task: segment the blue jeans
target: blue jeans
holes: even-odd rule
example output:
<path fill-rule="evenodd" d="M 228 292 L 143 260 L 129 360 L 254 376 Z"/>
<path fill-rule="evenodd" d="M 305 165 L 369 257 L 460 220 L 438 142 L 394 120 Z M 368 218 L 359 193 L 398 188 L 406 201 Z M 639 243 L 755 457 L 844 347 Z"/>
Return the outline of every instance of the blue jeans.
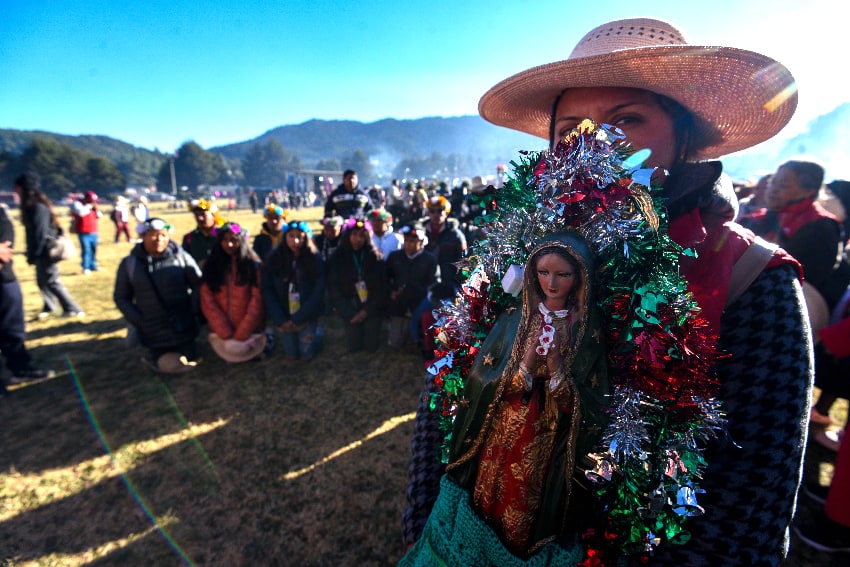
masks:
<path fill-rule="evenodd" d="M 281 333 L 281 342 L 286 357 L 292 359 L 300 358 L 304 360 L 312 360 L 321 347 L 323 342 L 323 333 L 319 327 L 317 319 L 307 323 L 303 329 L 297 332 L 285 332 Z"/>
<path fill-rule="evenodd" d="M 98 269 L 96 257 L 96 254 L 98 242 L 98 233 L 79 233 L 78 235 L 81 249 L 81 265 L 84 270 L 91 270 L 93 271 Z"/>

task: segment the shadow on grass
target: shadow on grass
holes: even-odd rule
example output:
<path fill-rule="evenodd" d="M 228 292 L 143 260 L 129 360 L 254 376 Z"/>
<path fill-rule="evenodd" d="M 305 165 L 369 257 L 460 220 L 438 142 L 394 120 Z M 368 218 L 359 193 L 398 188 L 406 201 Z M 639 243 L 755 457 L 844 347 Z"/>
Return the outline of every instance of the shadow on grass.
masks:
<path fill-rule="evenodd" d="M 341 328 L 329 323 L 327 349 L 311 362 L 286 363 L 279 351 L 263 361 L 232 365 L 219 361 L 203 338 L 199 342 L 202 363 L 196 371 L 182 376 L 159 376 L 137 362 L 142 350 L 126 350 L 118 337 L 41 347 L 39 355 L 54 361 L 73 345 L 75 370 L 86 399 L 83 403 L 71 374 L 16 389 L 0 410 L 4 423 L 10 423 L 0 459 L 3 474 L 13 470 L 54 495 L 38 495 L 41 506 L 10 501 L 26 510 L 0 523 L 0 547 L 6 554 L 44 565 L 53 563 L 50 554 L 73 556 L 57 563 L 75 565 L 182 564 L 177 547 L 194 563 L 224 565 L 392 565 L 403 552 L 399 530 L 413 422 L 404 421 L 377 435 L 374 431 L 387 421 L 414 412 L 422 382 L 422 365 L 416 356 L 383 349 L 375 354 L 346 354 L 340 346 Z M 99 431 L 114 452 L 129 460 L 126 485 L 115 474 L 97 435 Z M 176 547 L 155 532 L 139 501 L 166 524 Z M 69 468 L 62 484 L 48 475 Z M 212 425 L 206 432 L 186 437 L 187 430 Z M 180 435 L 185 436 L 162 447 L 156 445 Z M 287 481 L 286 473 L 305 471 Z M 8 475 L 5 480 L 14 484 L 19 477 Z"/>

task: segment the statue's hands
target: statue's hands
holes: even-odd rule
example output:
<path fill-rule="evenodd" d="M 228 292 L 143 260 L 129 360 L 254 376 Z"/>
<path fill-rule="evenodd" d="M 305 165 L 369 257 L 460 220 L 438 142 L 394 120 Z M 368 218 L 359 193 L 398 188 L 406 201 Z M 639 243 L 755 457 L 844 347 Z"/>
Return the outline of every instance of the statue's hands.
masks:
<path fill-rule="evenodd" d="M 536 349 L 539 345 L 539 340 L 542 333 L 542 329 L 538 329 L 534 336 L 533 340 L 529 341 L 522 359 L 522 364 L 525 369 L 530 372 L 534 372 L 536 369 L 538 356 Z"/>

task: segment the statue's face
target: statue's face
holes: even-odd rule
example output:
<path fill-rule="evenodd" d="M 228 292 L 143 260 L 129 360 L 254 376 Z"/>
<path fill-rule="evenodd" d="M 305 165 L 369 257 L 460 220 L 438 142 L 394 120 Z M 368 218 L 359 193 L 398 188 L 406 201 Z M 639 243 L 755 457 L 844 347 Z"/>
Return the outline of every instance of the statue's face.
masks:
<path fill-rule="evenodd" d="M 554 253 L 550 253 L 538 257 L 535 264 L 536 277 L 544 296 L 544 304 L 551 309 L 562 309 L 566 306 L 567 300 L 572 292 L 577 280 L 575 267 L 563 256 Z"/>

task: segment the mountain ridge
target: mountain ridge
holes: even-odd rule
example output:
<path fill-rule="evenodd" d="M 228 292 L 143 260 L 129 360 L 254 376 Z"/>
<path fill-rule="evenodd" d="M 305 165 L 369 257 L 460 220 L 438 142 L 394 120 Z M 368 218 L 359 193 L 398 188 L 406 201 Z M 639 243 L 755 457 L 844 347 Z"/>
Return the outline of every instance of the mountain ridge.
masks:
<path fill-rule="evenodd" d="M 312 119 L 298 124 L 277 126 L 251 139 L 212 147 L 207 149 L 232 160 L 242 158 L 251 145 L 277 139 L 289 152 L 300 157 L 305 167 L 311 168 L 322 159 L 343 160 L 355 150 L 364 150 L 379 171 L 388 172 L 403 159 L 412 157 L 425 158 L 435 153 L 462 156 L 465 171 L 449 172 L 464 176 L 492 174 L 498 164 L 507 164 L 522 151 L 537 151 L 546 147 L 545 140 L 490 124 L 477 115 L 450 117 L 433 116 L 415 119 L 398 119 L 388 118 L 366 123 L 353 120 L 334 120 Z M 753 148 L 722 158 L 725 170 L 733 179 L 753 181 L 762 174 L 773 170 L 783 161 L 801 154 L 812 155 L 826 166 L 826 180 L 850 178 L 850 103 L 845 103 L 812 120 L 804 131 L 789 138 L 775 138 Z M 126 163 L 145 157 L 162 160 L 167 156 L 157 150 L 150 150 L 107 136 L 90 134 L 74 136 L 38 130 L 0 129 L 0 153 L 20 154 L 35 137 L 48 137 L 107 158 L 117 164 Z"/>

